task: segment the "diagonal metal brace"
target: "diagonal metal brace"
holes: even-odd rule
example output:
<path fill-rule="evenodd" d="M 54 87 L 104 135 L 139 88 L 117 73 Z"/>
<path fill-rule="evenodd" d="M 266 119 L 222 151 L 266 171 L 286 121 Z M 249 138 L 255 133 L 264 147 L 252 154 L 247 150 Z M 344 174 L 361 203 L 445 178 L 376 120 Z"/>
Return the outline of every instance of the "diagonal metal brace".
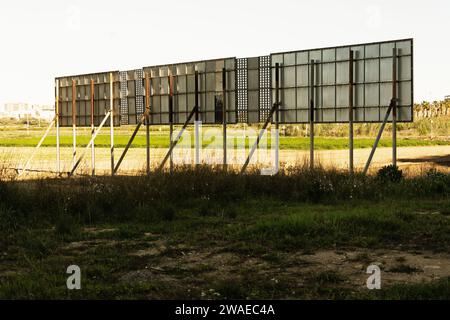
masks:
<path fill-rule="evenodd" d="M 140 128 L 144 122 L 144 121 L 147 117 L 147 113 L 144 113 L 144 114 L 139 121 L 133 133 L 128 142 L 126 147 L 123 152 L 119 160 L 116 165 L 114 170 L 114 174 L 116 174 L 118 171 L 120 167 L 120 166 L 124 159 Z"/>
<path fill-rule="evenodd" d="M 189 123 L 197 111 L 198 107 L 194 107 L 185 122 L 181 130 L 175 140 L 175 141 L 172 142 L 169 150 L 159 167 L 158 170 L 161 171 L 172 154 L 173 151 L 177 145 Z"/>
<path fill-rule="evenodd" d="M 378 145 L 379 141 L 380 140 L 386 124 L 388 120 L 390 114 L 393 108 L 396 104 L 397 103 L 396 99 L 391 99 L 391 101 L 387 111 L 386 112 L 384 120 L 379 130 L 377 137 L 375 141 L 368 159 L 365 166 L 363 173 L 365 175 L 367 174 L 368 170 Z"/>
<path fill-rule="evenodd" d="M 107 120 L 111 115 L 111 111 L 108 111 L 108 112 L 105 116 L 100 125 L 95 132 L 90 141 L 86 147 L 83 153 L 77 161 L 73 167 L 70 173 L 69 172 L 69 177 L 73 176 L 73 175 L 80 164 L 86 153 L 88 149 L 90 149 L 91 146 L 95 140 L 98 134 L 106 122 Z"/>
<path fill-rule="evenodd" d="M 246 170 L 250 162 L 252 157 L 258 146 L 267 128 L 269 123 L 272 119 L 273 115 L 278 108 L 279 104 L 278 103 L 274 103 L 272 108 L 264 124 L 264 125 L 259 134 L 257 140 L 254 144 L 241 170 L 241 174 L 245 173 Z"/>
<path fill-rule="evenodd" d="M 56 116 L 55 116 L 49 125 L 46 131 L 42 137 L 38 144 L 34 150 L 32 154 L 22 169 L 20 169 L 19 177 L 25 173 L 27 171 L 31 171 L 29 170 L 28 169 L 28 165 L 29 166 L 37 151 L 41 146 L 45 139 L 49 133 L 51 129 L 56 122 Z"/>

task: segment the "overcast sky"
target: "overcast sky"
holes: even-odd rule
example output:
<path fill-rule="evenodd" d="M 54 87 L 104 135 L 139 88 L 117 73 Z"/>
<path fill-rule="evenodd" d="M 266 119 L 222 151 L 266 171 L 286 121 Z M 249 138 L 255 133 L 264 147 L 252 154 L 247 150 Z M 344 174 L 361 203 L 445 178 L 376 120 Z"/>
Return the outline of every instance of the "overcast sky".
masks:
<path fill-rule="evenodd" d="M 0 39 L 1 43 L 0 76 L 0 103 L 7 102 L 53 103 L 53 85 L 55 76 L 114 70 L 125 70 L 152 65 L 232 56 L 245 57 L 269 54 L 275 52 L 413 37 L 415 41 L 414 73 L 415 79 L 415 101 L 443 99 L 445 95 L 450 94 L 450 0 L 409 1 L 403 0 L 342 1 L 330 0 L 310 1 L 288 0 L 256 1 L 232 0 L 174 0 L 168 1 L 136 0 L 118 1 L 114 0 L 40 1 L 13 0 L 0 2 Z"/>

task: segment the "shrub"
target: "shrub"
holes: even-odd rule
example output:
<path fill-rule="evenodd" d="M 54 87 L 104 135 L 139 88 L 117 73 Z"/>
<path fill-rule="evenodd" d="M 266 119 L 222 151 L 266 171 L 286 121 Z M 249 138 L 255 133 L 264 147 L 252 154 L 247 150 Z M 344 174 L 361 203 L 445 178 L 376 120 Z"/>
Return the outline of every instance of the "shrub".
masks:
<path fill-rule="evenodd" d="M 176 214 L 175 213 L 175 209 L 171 206 L 164 206 L 161 210 L 161 216 L 164 221 L 170 221 L 174 220 Z"/>
<path fill-rule="evenodd" d="M 71 215 L 66 214 L 62 214 L 57 218 L 55 228 L 56 233 L 62 236 L 65 236 L 73 234 L 77 226 L 77 225 L 74 219 Z"/>
<path fill-rule="evenodd" d="M 14 232 L 15 231 L 19 228 L 20 224 L 19 219 L 16 214 L 15 210 L 12 209 L 3 205 L 4 204 L 0 204 L 0 231 L 10 232 Z"/>
<path fill-rule="evenodd" d="M 441 172 L 434 168 L 430 169 L 426 172 L 426 177 L 432 179 L 444 179 L 448 176 L 445 173 Z"/>
<path fill-rule="evenodd" d="M 403 171 L 401 170 L 396 166 L 392 165 L 387 165 L 389 166 L 385 166 L 378 171 L 377 174 L 377 178 L 381 180 L 393 182 L 400 182 L 403 178 Z"/>

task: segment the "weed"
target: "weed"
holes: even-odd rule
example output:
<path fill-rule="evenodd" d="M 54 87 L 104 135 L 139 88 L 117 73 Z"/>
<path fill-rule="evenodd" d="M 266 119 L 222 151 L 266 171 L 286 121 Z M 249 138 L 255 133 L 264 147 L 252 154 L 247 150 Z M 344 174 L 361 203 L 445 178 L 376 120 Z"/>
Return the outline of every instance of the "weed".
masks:
<path fill-rule="evenodd" d="M 398 265 L 389 269 L 388 272 L 397 273 L 403 273 L 410 274 L 419 272 L 423 272 L 423 270 L 416 268 L 405 264 L 402 264 Z"/>
<path fill-rule="evenodd" d="M 387 165 L 389 166 L 385 166 L 382 168 L 377 172 L 377 176 L 380 180 L 394 182 L 394 183 L 399 182 L 403 179 L 403 172 L 397 166 L 391 165 Z"/>
<path fill-rule="evenodd" d="M 77 225 L 74 218 L 70 215 L 66 214 L 62 214 L 60 215 L 59 215 L 56 222 L 55 231 L 57 234 L 63 237 L 69 235 L 73 234 L 77 229 Z"/>

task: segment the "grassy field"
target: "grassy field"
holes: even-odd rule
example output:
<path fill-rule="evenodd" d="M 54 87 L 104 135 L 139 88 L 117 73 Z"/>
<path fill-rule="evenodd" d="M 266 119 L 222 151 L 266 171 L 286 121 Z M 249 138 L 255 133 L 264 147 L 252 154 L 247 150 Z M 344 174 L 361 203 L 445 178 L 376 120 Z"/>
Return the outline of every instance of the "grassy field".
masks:
<path fill-rule="evenodd" d="M 334 171 L 317 170 L 313 172 L 301 167 L 270 177 L 255 174 L 241 175 L 200 167 L 195 170 L 180 168 L 172 175 L 157 173 L 142 177 L 84 178 L 68 180 L 0 181 L 0 299 L 53 299 L 134 299 L 138 298 L 163 299 L 181 298 L 218 299 L 349 299 L 450 299 L 450 176 L 432 170 L 422 176 L 397 180 L 384 176 L 354 176 Z M 382 268 L 382 290 L 369 291 L 365 286 L 367 266 L 374 263 Z M 72 264 L 79 265 L 82 271 L 82 291 L 66 290 L 66 267 Z"/>
<path fill-rule="evenodd" d="M 0 138 L 0 147 L 35 147 L 41 138 L 42 132 L 34 131 L 28 134 L 23 131 L 9 131 Z M 316 150 L 327 150 L 348 149 L 348 138 L 322 137 L 315 137 L 315 146 Z M 398 138 L 398 147 L 422 146 L 449 145 L 450 141 L 442 138 L 434 139 L 408 137 Z M 310 141 L 308 137 L 298 137 L 280 136 L 280 149 L 305 150 L 309 150 Z M 169 148 L 169 133 L 155 131 L 151 133 L 151 148 Z M 116 147 L 121 148 L 126 146 L 131 136 L 131 132 L 120 130 L 115 135 L 115 143 Z M 374 142 L 375 138 L 369 138 L 359 137 L 354 140 L 354 144 L 355 148 L 371 148 Z M 91 139 L 90 134 L 87 130 L 81 130 L 78 135 L 77 140 L 77 145 L 83 147 L 87 145 Z M 101 134 L 96 137 L 96 147 L 110 147 L 110 138 L 109 134 Z M 71 133 L 65 130 L 62 133 L 60 142 L 62 146 L 70 147 L 73 143 Z M 142 148 L 146 146 L 146 138 L 143 130 L 134 141 L 132 147 L 138 148 Z M 50 134 L 44 142 L 42 146 L 56 146 L 56 137 Z M 392 140 L 389 136 L 380 140 L 379 147 L 388 147 L 392 146 Z M 206 141 L 202 145 L 207 146 L 214 140 Z M 191 145 L 194 145 L 194 138 L 191 134 Z M 270 146 L 270 137 L 267 144 Z M 246 142 L 248 145 L 248 138 Z"/>

